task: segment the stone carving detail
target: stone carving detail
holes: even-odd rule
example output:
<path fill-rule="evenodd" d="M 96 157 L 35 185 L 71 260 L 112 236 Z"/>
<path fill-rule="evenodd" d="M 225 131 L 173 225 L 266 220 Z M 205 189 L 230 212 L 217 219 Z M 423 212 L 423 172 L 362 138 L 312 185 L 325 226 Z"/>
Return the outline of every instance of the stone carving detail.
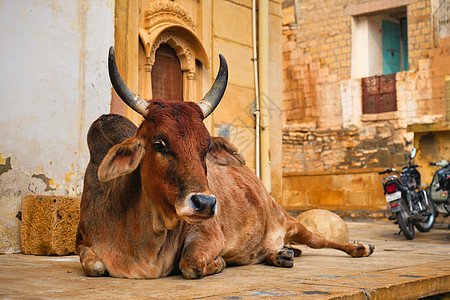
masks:
<path fill-rule="evenodd" d="M 157 37 L 152 47 L 150 54 L 147 61 L 149 66 L 150 72 L 155 62 L 155 55 L 156 51 L 160 46 L 161 44 L 168 43 L 176 52 L 181 61 L 181 66 L 183 71 L 186 71 L 186 66 L 188 70 L 193 71 L 195 66 L 193 57 L 192 52 L 190 48 L 186 42 L 175 33 L 169 31 L 165 31 Z M 182 58 L 185 57 L 186 61 Z"/>
<path fill-rule="evenodd" d="M 191 17 L 188 11 L 187 11 L 181 6 L 171 1 L 163 0 L 159 0 L 154 2 L 149 3 L 145 9 L 144 15 L 145 19 L 144 25 L 145 29 L 150 29 L 156 24 L 164 22 L 174 22 L 187 25 L 195 30 L 196 26 L 195 21 Z"/>

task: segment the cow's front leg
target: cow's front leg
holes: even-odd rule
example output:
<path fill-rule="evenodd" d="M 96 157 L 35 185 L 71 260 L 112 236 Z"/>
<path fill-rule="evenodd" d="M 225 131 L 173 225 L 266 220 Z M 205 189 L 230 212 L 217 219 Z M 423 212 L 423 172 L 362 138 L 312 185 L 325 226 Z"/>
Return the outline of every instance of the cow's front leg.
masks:
<path fill-rule="evenodd" d="M 99 258 L 93 251 L 90 247 L 85 246 L 78 249 L 80 260 L 81 263 L 86 275 L 95 277 L 102 276 L 107 276 L 109 275 L 107 269 Z"/>
<path fill-rule="evenodd" d="M 210 228 L 205 228 L 201 229 L 201 225 L 188 231 L 179 266 L 185 279 L 196 279 L 221 272 L 226 266 L 225 260 L 219 255 L 224 248 L 224 238 L 222 232 L 217 228 L 212 229 Z"/>

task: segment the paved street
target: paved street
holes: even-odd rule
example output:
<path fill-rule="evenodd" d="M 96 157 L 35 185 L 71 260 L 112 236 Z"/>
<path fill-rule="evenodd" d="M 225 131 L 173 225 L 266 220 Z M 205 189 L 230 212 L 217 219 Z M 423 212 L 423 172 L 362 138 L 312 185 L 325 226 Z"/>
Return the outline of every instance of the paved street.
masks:
<path fill-rule="evenodd" d="M 290 269 L 271 267 L 264 264 L 226 268 L 222 273 L 199 280 L 185 280 L 180 275 L 154 280 L 135 280 L 111 278 L 90 278 L 83 275 L 77 256 L 55 257 L 42 257 L 22 255 L 0 255 L 0 298 L 93 298 L 97 299 L 124 298 L 187 299 L 199 298 L 216 299 L 282 298 L 287 299 L 415 299 L 432 295 L 450 292 L 450 230 L 436 229 L 424 234 L 418 232 L 415 240 L 409 242 L 401 235 L 395 235 L 398 231 L 397 226 L 391 223 L 371 223 L 347 222 L 351 239 L 369 241 L 376 246 L 374 254 L 367 258 L 352 258 L 336 250 L 324 249 L 316 250 L 303 247 L 303 255 L 295 260 L 295 266 Z"/>

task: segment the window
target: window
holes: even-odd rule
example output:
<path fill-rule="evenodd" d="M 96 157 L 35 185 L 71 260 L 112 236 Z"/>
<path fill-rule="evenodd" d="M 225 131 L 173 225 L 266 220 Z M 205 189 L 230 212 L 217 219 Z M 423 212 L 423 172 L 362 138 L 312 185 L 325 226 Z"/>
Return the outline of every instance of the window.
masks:
<path fill-rule="evenodd" d="M 407 30 L 406 7 L 400 7 L 380 12 L 367 12 L 363 15 L 354 16 L 352 20 L 352 78 L 362 78 L 361 82 L 362 86 L 362 110 L 363 114 L 371 114 L 389 112 L 397 110 L 395 73 L 408 70 L 408 39 Z"/>
<path fill-rule="evenodd" d="M 379 75 L 386 75 L 395 73 L 401 71 L 408 70 L 408 41 L 407 30 L 406 7 L 398 8 L 378 13 L 374 12 L 366 15 L 354 16 L 352 20 L 352 78 L 360 78 Z"/>

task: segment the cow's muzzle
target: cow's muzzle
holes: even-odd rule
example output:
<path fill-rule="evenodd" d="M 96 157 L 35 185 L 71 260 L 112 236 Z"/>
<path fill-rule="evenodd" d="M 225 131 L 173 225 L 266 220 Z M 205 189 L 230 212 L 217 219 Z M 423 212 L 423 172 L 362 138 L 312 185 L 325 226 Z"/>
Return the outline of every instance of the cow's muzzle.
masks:
<path fill-rule="evenodd" d="M 189 199 L 193 206 L 193 207 L 197 213 L 213 216 L 215 213 L 217 204 L 216 197 L 212 195 L 206 194 L 191 194 Z"/>
<path fill-rule="evenodd" d="M 190 193 L 185 199 L 184 203 L 184 207 L 176 211 L 182 217 L 189 223 L 198 223 L 206 220 L 211 218 L 215 216 L 217 209 L 217 204 L 216 197 L 213 195 L 205 193 Z"/>

